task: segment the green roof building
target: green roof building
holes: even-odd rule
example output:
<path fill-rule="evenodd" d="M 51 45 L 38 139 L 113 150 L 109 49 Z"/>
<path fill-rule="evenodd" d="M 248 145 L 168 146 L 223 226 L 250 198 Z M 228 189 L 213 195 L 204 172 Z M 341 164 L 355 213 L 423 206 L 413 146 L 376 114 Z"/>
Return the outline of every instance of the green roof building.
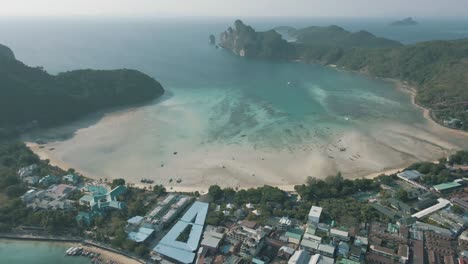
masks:
<path fill-rule="evenodd" d="M 93 210 L 100 210 L 113 209 L 111 208 L 118 209 L 122 209 L 125 207 L 125 203 L 117 201 L 117 197 L 121 195 L 126 191 L 126 187 L 121 185 L 116 187 L 112 190 L 104 194 L 89 195 L 85 195 L 79 199 L 79 204 L 89 206 Z"/>
<path fill-rule="evenodd" d="M 288 242 L 295 244 L 299 244 L 302 237 L 303 232 L 299 233 L 297 230 L 293 229 L 285 233 L 285 235 L 288 239 Z"/>
<path fill-rule="evenodd" d="M 434 189 L 439 192 L 447 192 L 452 191 L 452 190 L 462 186 L 460 183 L 453 181 L 455 182 L 449 182 L 440 184 L 433 186 Z"/>

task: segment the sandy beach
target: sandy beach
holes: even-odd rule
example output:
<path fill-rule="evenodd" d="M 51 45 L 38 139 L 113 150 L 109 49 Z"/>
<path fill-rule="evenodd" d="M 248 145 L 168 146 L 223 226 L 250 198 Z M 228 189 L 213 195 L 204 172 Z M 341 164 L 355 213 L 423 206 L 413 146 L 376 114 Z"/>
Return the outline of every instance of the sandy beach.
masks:
<path fill-rule="evenodd" d="M 89 251 L 100 254 L 100 256 L 104 262 L 105 263 L 108 261 L 113 261 L 118 263 L 116 264 L 140 264 L 142 263 L 134 259 L 128 257 L 124 255 L 120 254 L 107 250 L 93 246 L 85 244 L 79 243 L 62 243 L 62 245 L 66 245 L 68 247 L 82 247 L 84 250 Z M 57 243 L 55 242 L 50 242 L 53 243 Z"/>
<path fill-rule="evenodd" d="M 85 245 L 78 245 L 82 247 L 83 247 L 84 250 L 90 251 L 101 254 L 101 258 L 105 261 L 113 261 L 118 263 L 119 264 L 139 264 L 143 263 L 133 259 L 117 253 L 99 248 L 91 246 Z"/>
<path fill-rule="evenodd" d="M 156 104 L 113 111 L 74 122 L 70 124 L 30 134 L 23 137 L 28 147 L 42 159 L 48 159 L 50 164 L 66 169 L 73 168 L 86 177 L 98 180 L 124 178 L 129 183 L 142 188 L 152 186 L 139 183 L 142 178 L 150 179 L 166 187 L 168 191 L 205 193 L 211 184 L 240 189 L 268 185 L 277 186 L 287 190 L 293 190 L 295 185 L 304 183 L 308 177 L 322 178 L 341 172 L 345 178 L 374 177 L 384 173 L 393 173 L 415 162 L 436 160 L 468 146 L 468 133 L 443 127 L 432 120 L 427 109 L 423 109 L 414 102 L 414 89 L 392 79 L 396 90 L 410 95 L 413 111 L 422 111 L 418 123 L 411 124 L 385 119 L 370 122 L 364 119 L 349 120 L 343 125 L 328 124 L 306 127 L 301 124 L 277 123 L 281 117 L 272 120 L 265 108 L 253 104 L 249 106 L 255 115 L 256 121 L 265 124 L 242 127 L 244 135 L 219 139 L 222 134 L 235 128 L 225 127 L 229 122 L 230 115 L 211 116 L 212 111 L 244 101 L 234 98 L 236 94 L 211 93 L 209 99 L 193 99 L 195 95 L 191 93 L 178 94 Z M 311 87 L 312 95 L 320 97 L 327 96 L 322 88 Z M 261 138 L 264 133 L 277 137 L 278 142 Z M 47 141 L 42 146 L 34 142 L 37 138 Z M 376 98 L 387 104 L 385 97 Z M 289 129 L 291 125 L 297 126 L 294 130 Z M 389 104 L 400 104 L 391 100 Z M 219 126 L 219 130 L 212 129 Z"/>
<path fill-rule="evenodd" d="M 80 165 L 67 162 L 68 153 L 83 149 L 93 148 L 94 137 L 105 140 L 97 127 L 102 126 L 106 127 L 113 126 L 124 118 L 131 118 L 139 113 L 137 109 L 127 114 L 108 115 L 95 126 L 87 127 L 76 131 L 71 144 L 65 144 L 61 141 L 51 141 L 44 145 L 26 141 L 28 147 L 43 159 L 48 159 L 51 164 L 66 169 L 72 168 L 87 177 L 97 180 L 102 179 L 125 178 L 127 182 L 143 188 L 151 185 L 139 183 L 141 178 L 153 179 L 155 184 L 163 184 L 169 191 L 180 192 L 206 192 L 209 186 L 214 184 L 239 189 L 268 185 L 276 186 L 289 191 L 293 190 L 295 185 L 304 183 L 308 176 L 320 178 L 340 172 L 347 178 L 374 177 L 384 173 L 394 173 L 417 161 L 431 161 L 448 155 L 458 149 L 457 145 L 451 143 L 427 131 L 399 124 L 386 124 L 365 133 L 358 131 L 348 131 L 338 134 L 325 143 L 312 142 L 282 150 L 259 148 L 246 145 L 218 145 L 210 146 L 180 145 L 176 147 L 177 155 L 171 152 L 164 157 L 164 161 L 156 164 L 143 164 L 136 157 L 128 156 L 122 160 L 126 165 L 122 171 L 112 169 L 112 162 L 122 162 L 109 160 L 105 167 L 110 169 L 103 174 L 83 169 Z M 443 127 L 431 121 L 434 126 L 461 139 L 468 138 L 464 133 Z M 149 173 L 134 175 L 132 171 L 142 172 L 140 165 L 148 166 Z M 117 133 L 116 137 L 125 137 Z"/>

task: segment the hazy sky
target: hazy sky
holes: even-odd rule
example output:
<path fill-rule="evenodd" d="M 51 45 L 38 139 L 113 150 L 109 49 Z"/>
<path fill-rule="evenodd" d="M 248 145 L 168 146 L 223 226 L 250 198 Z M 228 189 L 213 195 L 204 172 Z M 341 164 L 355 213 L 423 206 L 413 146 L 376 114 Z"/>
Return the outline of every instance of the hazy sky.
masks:
<path fill-rule="evenodd" d="M 0 0 L 0 16 L 14 16 L 85 15 L 172 15 L 195 16 L 299 16 L 330 16 L 353 17 L 357 16 L 376 17 L 403 17 L 407 16 L 420 17 L 447 17 L 466 16 L 468 12 L 468 0 Z"/>

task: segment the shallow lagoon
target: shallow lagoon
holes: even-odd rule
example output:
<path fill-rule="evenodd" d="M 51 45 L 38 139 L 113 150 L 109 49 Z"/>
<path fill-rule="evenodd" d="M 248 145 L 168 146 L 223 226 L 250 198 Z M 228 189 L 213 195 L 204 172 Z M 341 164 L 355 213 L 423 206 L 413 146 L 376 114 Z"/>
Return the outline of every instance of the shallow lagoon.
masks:
<path fill-rule="evenodd" d="M 206 188 L 211 184 L 240 187 L 268 184 L 287 185 L 302 183 L 307 176 L 321 177 L 341 171 L 346 177 L 357 177 L 392 168 L 397 168 L 418 160 L 433 160 L 466 144 L 465 138 L 450 134 L 426 121 L 419 110 L 411 104 L 409 96 L 396 89 L 394 84 L 360 75 L 320 66 L 289 62 L 255 61 L 237 57 L 227 51 L 208 45 L 208 34 L 224 31 L 231 21 L 224 20 L 190 21 L 136 19 L 106 20 L 84 19 L 57 21 L 43 20 L 39 21 L 5 22 L 0 28 L 6 44 L 14 50 L 18 58 L 31 65 L 42 65 L 53 73 L 61 71 L 82 68 L 108 69 L 125 67 L 138 69 L 152 76 L 161 82 L 167 91 L 164 97 L 147 105 L 103 113 L 60 127 L 26 136 L 26 141 L 42 137 L 50 141 L 44 149 L 35 149 L 44 157 L 61 166 L 74 168 L 88 176 L 98 179 L 123 177 L 132 182 L 138 182 L 142 178 L 149 178 L 158 183 L 181 188 Z M 408 29 L 385 28 L 384 24 L 369 23 L 375 31 L 405 38 Z M 263 22 L 254 19 L 253 24 L 263 28 L 281 25 L 285 21 Z M 447 33 L 458 26 L 447 26 Z M 35 39 L 35 45 L 31 47 L 31 39 Z M 351 25 L 367 25 L 363 22 Z M 431 30 L 425 27 L 424 34 Z"/>

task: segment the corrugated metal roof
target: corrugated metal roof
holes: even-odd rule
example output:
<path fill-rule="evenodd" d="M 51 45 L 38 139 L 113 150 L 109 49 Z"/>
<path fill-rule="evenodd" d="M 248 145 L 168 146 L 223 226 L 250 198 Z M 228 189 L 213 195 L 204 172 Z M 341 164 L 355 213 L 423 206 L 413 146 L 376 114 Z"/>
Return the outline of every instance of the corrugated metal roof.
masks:
<path fill-rule="evenodd" d="M 138 231 L 139 232 L 131 232 L 127 235 L 129 239 L 139 243 L 142 242 L 146 241 L 146 238 L 147 240 L 149 236 L 151 236 L 154 231 L 154 229 L 147 228 L 143 227 L 140 227 Z"/>
<path fill-rule="evenodd" d="M 192 263 L 195 256 L 195 252 L 198 247 L 203 230 L 205 220 L 208 209 L 208 203 L 195 202 L 165 236 L 153 250 L 172 259 L 174 259 L 183 263 Z M 188 225 L 192 226 L 187 242 L 177 241 L 177 239 Z"/>
<path fill-rule="evenodd" d="M 184 214 L 180 220 L 185 222 L 192 223 L 199 225 L 204 225 L 206 217 L 208 210 L 208 204 L 206 203 L 195 201 L 197 202 L 194 202 L 190 209 Z"/>
<path fill-rule="evenodd" d="M 438 191 L 441 191 L 453 188 L 460 187 L 461 185 L 460 183 L 456 182 L 446 182 L 448 183 L 444 183 L 433 186 L 434 189 Z"/>
<path fill-rule="evenodd" d="M 133 224 L 137 225 L 141 223 L 141 221 L 145 218 L 141 216 L 137 216 L 130 218 L 127 222 L 127 223 L 132 224 Z"/>
<path fill-rule="evenodd" d="M 448 200 L 441 198 L 438 199 L 438 204 L 432 206 L 414 214 L 411 216 L 417 218 L 421 218 L 425 216 L 443 208 L 449 204 L 451 203 Z"/>

